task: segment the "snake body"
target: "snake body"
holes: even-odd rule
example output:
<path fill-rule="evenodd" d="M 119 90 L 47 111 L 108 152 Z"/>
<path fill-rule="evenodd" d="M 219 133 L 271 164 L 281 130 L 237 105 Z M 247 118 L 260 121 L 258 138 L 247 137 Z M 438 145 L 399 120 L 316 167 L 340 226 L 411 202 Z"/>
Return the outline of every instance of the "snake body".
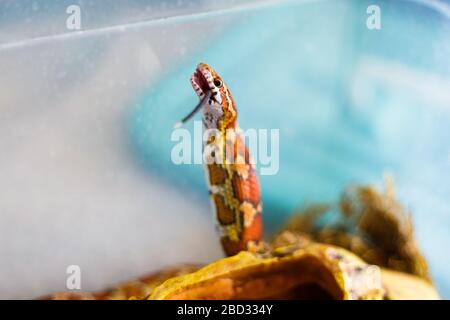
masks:
<path fill-rule="evenodd" d="M 253 244 L 257 244 L 261 240 L 262 234 L 262 206 L 260 198 L 260 190 L 258 178 L 243 137 L 237 124 L 237 109 L 229 89 L 217 73 L 208 64 L 200 63 L 191 79 L 191 84 L 200 99 L 205 99 L 203 106 L 203 123 L 208 138 L 204 147 L 204 155 L 206 178 L 213 207 L 218 225 L 221 232 L 221 243 L 226 254 L 230 256 L 247 249 Z"/>

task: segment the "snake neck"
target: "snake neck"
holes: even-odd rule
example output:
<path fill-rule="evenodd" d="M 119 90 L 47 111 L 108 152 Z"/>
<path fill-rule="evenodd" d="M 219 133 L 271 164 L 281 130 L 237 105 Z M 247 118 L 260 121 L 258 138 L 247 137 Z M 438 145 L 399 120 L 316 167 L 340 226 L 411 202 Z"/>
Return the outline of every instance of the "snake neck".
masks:
<path fill-rule="evenodd" d="M 205 145 L 206 162 L 205 166 L 208 186 L 212 204 L 221 235 L 221 243 L 226 255 L 231 256 L 260 242 L 262 237 L 262 205 L 260 197 L 260 187 L 255 168 L 251 161 L 247 146 L 238 129 L 233 127 L 226 130 L 218 131 L 208 139 Z"/>

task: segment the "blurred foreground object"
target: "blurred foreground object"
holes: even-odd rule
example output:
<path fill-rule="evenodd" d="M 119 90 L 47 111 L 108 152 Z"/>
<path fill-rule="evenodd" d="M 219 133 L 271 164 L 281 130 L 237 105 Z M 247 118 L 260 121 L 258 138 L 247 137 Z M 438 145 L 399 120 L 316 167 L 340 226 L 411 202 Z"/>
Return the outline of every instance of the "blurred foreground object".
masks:
<path fill-rule="evenodd" d="M 283 230 L 267 245 L 219 260 L 199 269 L 194 265 L 164 270 L 146 278 L 121 285 L 115 289 L 101 293 L 61 293 L 45 298 L 56 299 L 229 299 L 439 299 L 439 295 L 431 283 L 426 262 L 415 241 L 411 217 L 396 200 L 392 182 L 388 181 L 386 191 L 381 193 L 371 186 L 353 186 L 345 190 L 338 205 L 320 204 L 307 207 L 289 221 Z M 334 208 L 340 214 L 337 223 L 320 224 L 321 217 Z"/>

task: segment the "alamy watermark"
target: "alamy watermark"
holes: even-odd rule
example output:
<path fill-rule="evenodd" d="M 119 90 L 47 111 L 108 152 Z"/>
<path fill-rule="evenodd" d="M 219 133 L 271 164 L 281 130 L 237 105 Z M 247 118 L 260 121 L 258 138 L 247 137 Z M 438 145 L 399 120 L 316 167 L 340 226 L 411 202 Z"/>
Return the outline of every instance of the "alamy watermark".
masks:
<path fill-rule="evenodd" d="M 69 30 L 80 30 L 81 28 L 81 10 L 80 6 L 76 5 L 71 5 L 66 8 L 66 13 L 69 15 L 66 20 L 66 28 Z"/>
<path fill-rule="evenodd" d="M 76 265 L 69 265 L 66 270 L 66 273 L 69 275 L 66 280 L 66 288 L 69 290 L 80 290 L 81 288 L 81 270 L 80 266 Z"/>
<path fill-rule="evenodd" d="M 381 10 L 379 6 L 377 5 L 371 5 L 367 7 L 366 12 L 366 13 L 370 15 L 368 16 L 366 21 L 366 25 L 369 30 L 380 30 L 381 28 Z"/>
<path fill-rule="evenodd" d="M 203 129 L 203 125 L 201 121 L 194 121 L 193 137 L 190 131 L 184 128 L 178 128 L 174 129 L 171 135 L 171 141 L 177 143 L 172 147 L 171 154 L 171 159 L 173 163 L 177 165 L 188 164 L 223 164 L 224 161 L 228 164 L 244 164 L 248 163 L 259 166 L 260 175 L 274 175 L 278 173 L 279 169 L 279 129 L 258 129 L 236 130 L 232 129 L 228 130 L 223 135 L 218 129 Z M 250 157 L 245 159 L 246 152 L 245 151 L 246 146 Z M 240 135 L 240 139 L 236 139 L 236 135 Z"/>

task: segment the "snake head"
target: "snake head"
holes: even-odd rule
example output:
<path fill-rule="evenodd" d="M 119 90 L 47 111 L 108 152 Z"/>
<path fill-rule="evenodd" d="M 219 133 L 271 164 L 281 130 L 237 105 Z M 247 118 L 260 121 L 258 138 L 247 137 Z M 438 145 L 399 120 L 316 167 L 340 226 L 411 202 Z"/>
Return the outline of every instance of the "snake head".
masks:
<path fill-rule="evenodd" d="M 200 62 L 191 78 L 191 83 L 193 88 L 200 99 L 205 101 L 202 103 L 203 111 L 203 122 L 206 128 L 223 130 L 235 127 L 236 124 L 237 112 L 234 101 L 228 88 L 219 75 L 208 65 Z"/>

